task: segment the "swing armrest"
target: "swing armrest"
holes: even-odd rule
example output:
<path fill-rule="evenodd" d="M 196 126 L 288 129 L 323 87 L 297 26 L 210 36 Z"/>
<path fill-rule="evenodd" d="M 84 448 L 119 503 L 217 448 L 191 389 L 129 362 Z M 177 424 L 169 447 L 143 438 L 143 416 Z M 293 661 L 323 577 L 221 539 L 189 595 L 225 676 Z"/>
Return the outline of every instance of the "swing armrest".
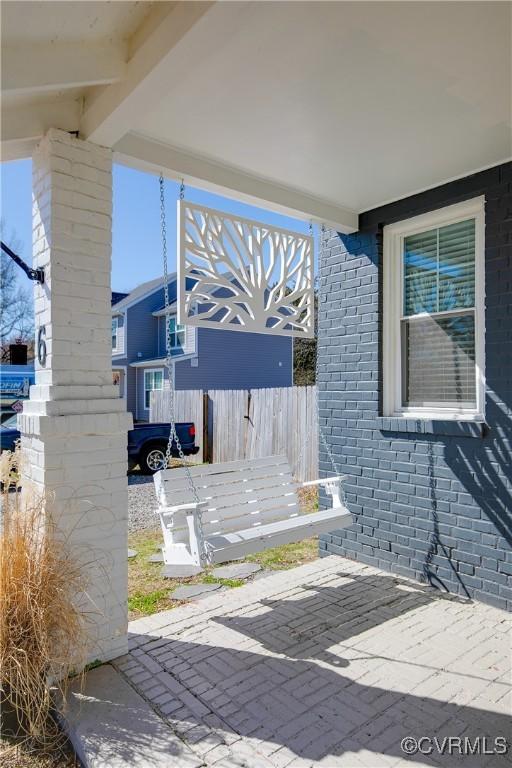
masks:
<path fill-rule="evenodd" d="M 190 502 L 186 503 L 172 506 L 167 506 L 159 507 L 156 511 L 157 514 L 165 516 L 174 514 L 181 511 L 190 510 L 194 514 L 198 512 L 200 508 L 205 506 L 206 502 Z"/>
<path fill-rule="evenodd" d="M 340 475 L 338 476 L 333 476 L 325 478 L 321 478 L 316 480 L 302 482 L 303 487 L 323 485 L 330 483 L 336 482 L 342 480 L 346 478 L 346 475 Z"/>

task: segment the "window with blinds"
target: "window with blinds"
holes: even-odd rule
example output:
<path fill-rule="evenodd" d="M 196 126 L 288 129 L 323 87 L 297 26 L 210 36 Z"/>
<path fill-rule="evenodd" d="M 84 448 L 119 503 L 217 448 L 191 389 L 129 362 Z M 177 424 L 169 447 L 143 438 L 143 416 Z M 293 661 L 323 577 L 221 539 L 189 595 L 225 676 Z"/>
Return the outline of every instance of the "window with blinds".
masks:
<path fill-rule="evenodd" d="M 446 418 L 479 419 L 484 417 L 485 386 L 484 361 L 484 197 L 477 198 L 384 226 L 384 243 L 383 415 L 401 415 L 422 418 Z"/>
<path fill-rule="evenodd" d="M 403 407 L 425 407 L 434 406 L 476 408 L 475 333 L 475 219 L 467 220 L 408 236 L 403 239 L 403 313 L 401 321 L 402 403 Z"/>

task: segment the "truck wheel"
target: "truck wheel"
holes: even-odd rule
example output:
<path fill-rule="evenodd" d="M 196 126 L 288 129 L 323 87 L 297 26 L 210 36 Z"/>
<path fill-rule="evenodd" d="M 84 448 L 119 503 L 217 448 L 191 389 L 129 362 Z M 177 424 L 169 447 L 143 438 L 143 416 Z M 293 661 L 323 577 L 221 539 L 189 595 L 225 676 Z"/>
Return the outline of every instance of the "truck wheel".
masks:
<path fill-rule="evenodd" d="M 139 458 L 139 465 L 143 474 L 150 475 L 162 469 L 166 468 L 165 453 L 166 455 L 166 445 L 162 443 L 163 444 L 154 444 L 142 449 Z"/>

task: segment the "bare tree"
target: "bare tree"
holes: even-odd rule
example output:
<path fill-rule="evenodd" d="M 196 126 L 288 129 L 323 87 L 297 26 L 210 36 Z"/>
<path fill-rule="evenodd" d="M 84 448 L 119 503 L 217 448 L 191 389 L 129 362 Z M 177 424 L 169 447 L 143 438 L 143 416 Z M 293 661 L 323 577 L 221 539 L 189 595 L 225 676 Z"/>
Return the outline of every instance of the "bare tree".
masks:
<path fill-rule="evenodd" d="M 31 290 L 20 282 L 25 279 L 17 265 L 2 251 L 0 259 L 0 339 L 2 359 L 4 359 L 10 343 L 17 342 L 31 344 L 33 335 L 33 302 Z M 9 246 L 14 251 L 19 250 L 19 244 L 11 235 Z M 0 222 L 0 231 L 5 240 L 5 227 Z"/>

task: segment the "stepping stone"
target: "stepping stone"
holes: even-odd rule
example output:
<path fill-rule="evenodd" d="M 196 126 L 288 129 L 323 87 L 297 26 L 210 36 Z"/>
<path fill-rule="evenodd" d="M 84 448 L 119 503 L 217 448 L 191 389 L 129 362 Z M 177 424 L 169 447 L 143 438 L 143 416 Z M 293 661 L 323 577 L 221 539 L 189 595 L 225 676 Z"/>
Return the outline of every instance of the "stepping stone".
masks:
<path fill-rule="evenodd" d="M 254 579 L 254 581 L 264 579 L 269 577 L 281 571 L 273 570 L 268 569 L 270 570 L 263 570 L 255 574 Z"/>
<path fill-rule="evenodd" d="M 200 566 L 188 565 L 164 565 L 161 571 L 162 578 L 186 578 L 197 575 L 202 572 L 202 568 Z"/>
<path fill-rule="evenodd" d="M 147 559 L 148 562 L 156 563 L 165 561 L 164 560 L 163 555 L 160 551 L 159 553 L 155 553 L 149 556 Z"/>
<path fill-rule="evenodd" d="M 222 586 L 219 584 L 198 584 L 194 585 L 184 585 L 178 588 L 168 595 L 173 599 L 182 600 L 196 600 L 206 596 L 210 593 L 219 589 Z"/>
<path fill-rule="evenodd" d="M 136 550 L 132 549 L 128 549 L 127 554 L 128 559 L 131 559 L 137 556 L 138 552 Z"/>
<path fill-rule="evenodd" d="M 215 578 L 226 579 L 245 579 L 258 572 L 261 571 L 261 565 L 254 563 L 236 563 L 229 565 L 220 567 L 213 569 L 212 574 Z"/>

